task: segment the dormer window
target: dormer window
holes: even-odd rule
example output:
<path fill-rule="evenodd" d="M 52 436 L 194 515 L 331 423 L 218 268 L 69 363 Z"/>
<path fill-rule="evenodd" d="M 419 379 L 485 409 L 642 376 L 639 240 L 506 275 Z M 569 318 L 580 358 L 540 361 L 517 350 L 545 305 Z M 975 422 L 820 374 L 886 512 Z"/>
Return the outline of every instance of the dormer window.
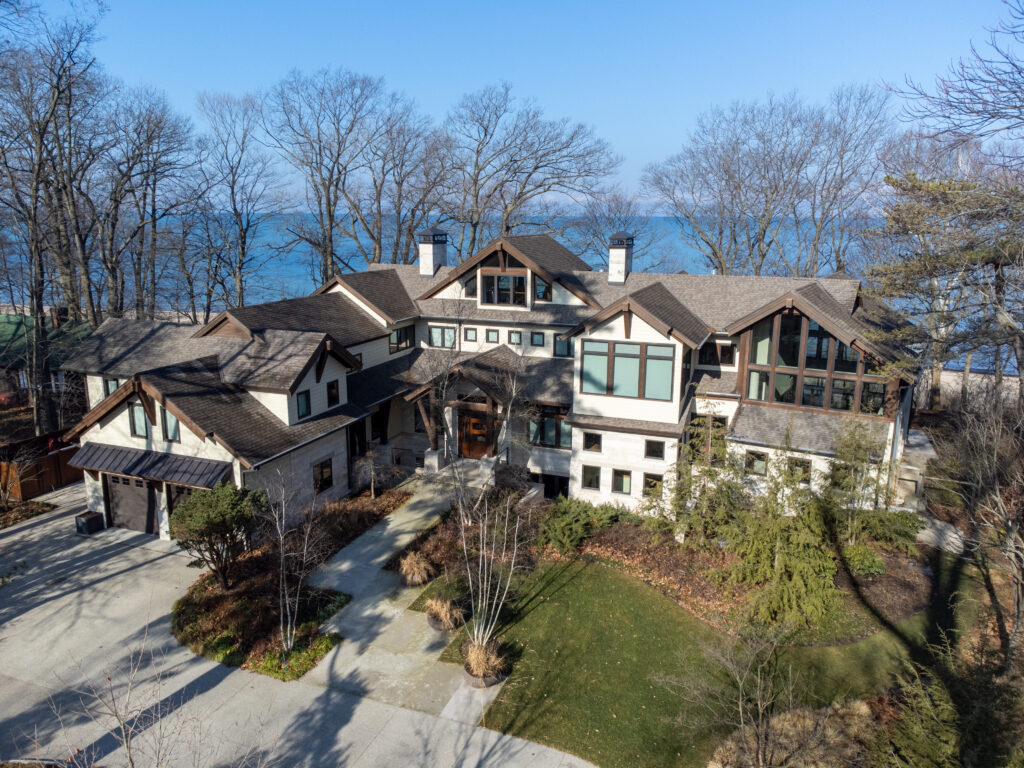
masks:
<path fill-rule="evenodd" d="M 114 378 L 103 378 L 103 387 L 104 397 L 109 397 L 113 392 L 117 390 L 120 384 L 118 379 Z"/>
<path fill-rule="evenodd" d="M 176 416 L 170 412 L 164 407 L 161 412 L 162 422 L 162 429 L 164 440 L 168 442 L 180 442 L 180 429 L 179 422 Z"/>
<path fill-rule="evenodd" d="M 310 390 L 304 390 L 297 393 L 296 397 L 297 417 L 300 419 L 310 416 L 311 412 L 311 405 Z"/>
<path fill-rule="evenodd" d="M 326 391 L 327 403 L 328 407 L 333 407 L 339 405 L 340 399 L 339 380 L 331 380 L 327 382 Z"/>
<path fill-rule="evenodd" d="M 482 304 L 526 306 L 527 302 L 526 285 L 527 276 L 525 270 L 520 274 L 512 274 L 508 273 L 496 274 L 480 273 L 483 284 Z"/>

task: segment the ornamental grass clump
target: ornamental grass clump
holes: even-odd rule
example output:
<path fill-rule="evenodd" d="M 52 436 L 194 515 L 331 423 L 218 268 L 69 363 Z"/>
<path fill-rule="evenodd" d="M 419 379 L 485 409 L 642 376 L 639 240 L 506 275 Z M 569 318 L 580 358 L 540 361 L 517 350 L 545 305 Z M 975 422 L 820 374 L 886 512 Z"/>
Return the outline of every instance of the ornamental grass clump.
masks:
<path fill-rule="evenodd" d="M 450 600 L 436 597 L 429 598 L 425 605 L 427 615 L 437 621 L 445 631 L 452 631 L 458 628 L 464 622 L 463 610 Z"/>
<path fill-rule="evenodd" d="M 477 642 L 470 642 L 465 649 L 466 667 L 470 674 L 477 678 L 498 677 L 504 670 L 504 663 L 498 651 L 498 643 L 493 640 L 481 643 Z"/>
<path fill-rule="evenodd" d="M 427 583 L 434 576 L 434 568 L 426 558 L 418 552 L 411 552 L 400 560 L 399 570 L 406 584 L 410 586 L 421 586 Z"/>

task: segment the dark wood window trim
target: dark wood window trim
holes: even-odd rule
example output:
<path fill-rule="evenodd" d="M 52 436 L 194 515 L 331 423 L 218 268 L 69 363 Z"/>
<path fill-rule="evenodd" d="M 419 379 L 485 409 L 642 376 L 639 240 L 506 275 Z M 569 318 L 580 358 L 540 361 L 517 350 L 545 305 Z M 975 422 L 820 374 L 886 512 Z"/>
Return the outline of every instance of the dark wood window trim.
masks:
<path fill-rule="evenodd" d="M 339 380 L 329 380 L 326 385 L 326 399 L 328 407 L 333 407 L 339 405 L 340 401 L 340 389 Z"/>
<path fill-rule="evenodd" d="M 633 488 L 632 483 L 632 470 L 613 469 L 612 474 L 612 494 L 631 496 Z M 626 481 L 629 486 L 629 490 L 616 490 L 616 485 L 620 478 Z"/>
<path fill-rule="evenodd" d="M 529 444 L 534 446 L 559 450 L 571 450 L 571 444 L 572 428 L 564 423 L 566 409 L 562 408 L 554 409 L 546 408 L 541 410 L 537 417 L 529 419 L 527 426 L 527 439 Z M 553 442 L 546 442 L 545 438 L 546 434 L 545 423 L 552 419 L 555 423 Z M 534 435 L 530 434 L 536 423 L 536 431 Z"/>
<path fill-rule="evenodd" d="M 487 343 L 499 343 L 499 338 L 500 338 L 498 329 L 486 329 L 485 337 Z"/>
<path fill-rule="evenodd" d="M 552 285 L 535 273 L 532 276 L 534 302 L 548 302 L 552 301 Z"/>
<path fill-rule="evenodd" d="M 169 413 L 166 408 L 161 407 L 161 425 L 162 435 L 165 442 L 177 443 L 181 443 L 180 434 L 180 423 L 174 415 Z M 175 436 L 171 436 L 171 433 L 168 427 L 168 417 L 173 420 L 175 427 Z"/>
<path fill-rule="evenodd" d="M 313 489 L 315 494 L 318 494 L 329 489 L 333 486 L 333 462 L 331 457 L 319 462 L 313 464 Z"/>
<path fill-rule="evenodd" d="M 584 465 L 581 470 L 581 488 L 587 490 L 600 490 L 602 472 L 600 467 Z M 588 471 L 592 474 L 596 475 L 596 484 L 588 485 L 587 480 Z"/>
<path fill-rule="evenodd" d="M 651 497 L 656 495 L 655 491 L 659 491 L 658 496 L 660 492 L 664 480 L 664 476 L 660 474 L 643 473 L 643 480 L 642 495 L 645 497 Z"/>
<path fill-rule="evenodd" d="M 746 451 L 744 461 L 744 473 L 748 475 L 763 477 L 767 477 L 769 458 L 768 453 L 760 451 Z M 756 468 L 757 462 L 763 462 L 764 470 L 759 472 Z"/>
<path fill-rule="evenodd" d="M 412 348 L 415 344 L 415 324 L 395 329 L 389 334 L 389 354 L 396 354 L 397 352 Z"/>
<path fill-rule="evenodd" d="M 531 346 L 538 347 L 545 347 L 545 333 L 541 332 L 534 332 L 536 331 L 530 333 L 530 342 Z"/>
<path fill-rule="evenodd" d="M 113 378 L 109 378 L 103 377 L 103 392 L 104 398 L 110 396 L 120 385 L 119 379 Z"/>
<path fill-rule="evenodd" d="M 476 327 L 465 327 L 463 336 L 465 341 L 470 342 L 476 342 L 478 333 Z"/>
<path fill-rule="evenodd" d="M 311 395 L 309 389 L 298 392 L 296 395 L 296 411 L 298 419 L 302 419 L 311 415 Z"/>
<path fill-rule="evenodd" d="M 455 326 L 437 325 L 428 325 L 428 343 L 431 348 L 454 349 L 456 345 L 457 337 L 457 331 Z M 434 331 L 440 331 L 440 343 L 435 343 Z M 450 335 L 446 332 L 450 332 L 451 344 L 445 343 L 446 338 Z"/>
<path fill-rule="evenodd" d="M 529 303 L 529 292 L 528 269 L 518 269 L 496 270 L 492 268 L 481 268 L 480 276 L 479 303 L 485 306 L 498 306 L 527 307 Z M 509 277 L 508 301 L 501 301 L 498 282 L 499 277 Z M 492 296 L 492 300 L 488 300 L 489 290 Z"/>
<path fill-rule="evenodd" d="M 133 437 L 146 438 L 148 439 L 151 435 L 149 421 L 142 403 L 129 403 L 128 408 L 130 427 L 130 433 Z M 138 428 L 137 421 L 137 415 L 142 421 L 142 427 L 141 432 Z"/>
<path fill-rule="evenodd" d="M 672 402 L 674 398 L 672 383 L 675 375 L 675 358 L 676 350 L 674 345 L 636 342 L 598 342 L 587 340 L 591 343 L 600 343 L 606 345 L 607 366 L 606 393 L 588 392 L 583 391 L 584 378 L 582 373 L 586 356 L 602 356 L 599 352 L 582 350 L 579 381 L 579 390 L 580 394 L 616 397 L 633 400 L 634 399 L 651 400 L 657 402 Z M 650 359 L 671 360 L 669 398 L 646 398 L 646 373 L 649 347 L 670 348 L 672 357 L 655 355 Z M 614 362 L 616 357 L 639 359 L 638 395 L 614 394 Z M 633 347 L 640 346 L 640 353 L 617 352 L 619 346 Z"/>
<path fill-rule="evenodd" d="M 795 457 L 787 457 L 787 467 L 790 472 L 797 474 L 800 485 L 808 486 L 810 485 L 812 474 L 812 463 L 810 459 Z"/>
<path fill-rule="evenodd" d="M 509 330 L 507 338 L 510 345 L 522 345 L 522 331 L 516 330 Z"/>
<path fill-rule="evenodd" d="M 858 356 L 857 372 L 848 372 L 835 371 L 834 366 L 839 340 L 829 334 L 828 361 L 826 370 L 805 368 L 810 318 L 794 310 L 783 310 L 773 316 L 771 339 L 767 365 L 750 362 L 753 329 L 745 330 L 741 338 L 741 350 L 737 386 L 742 401 L 762 405 L 806 412 L 828 412 L 836 414 L 847 414 L 880 421 L 892 421 L 894 417 L 891 395 L 895 381 L 866 374 L 864 370 L 872 365 L 864 351 L 853 347 Z M 782 315 L 793 314 L 802 317 L 797 367 L 781 366 L 777 364 L 778 346 Z M 881 416 L 861 411 L 864 382 L 885 384 L 887 388 L 885 415 Z M 834 380 L 855 381 L 855 388 L 852 396 L 853 408 L 849 410 L 831 408 L 832 384 Z M 825 382 L 822 407 L 802 405 L 802 397 L 805 378 L 824 378 Z M 796 376 L 794 403 L 775 402 L 776 373 Z M 762 400 L 749 397 L 750 373 L 755 372 L 768 373 L 767 400 Z"/>
<path fill-rule="evenodd" d="M 652 440 L 646 439 L 645 444 L 644 459 L 664 460 L 665 456 L 665 441 L 659 440 Z M 652 448 L 655 448 L 654 452 L 652 454 Z"/>
<path fill-rule="evenodd" d="M 553 346 L 553 356 L 563 358 L 572 358 L 574 355 L 574 344 L 572 338 L 566 339 L 560 339 L 556 337 Z"/>

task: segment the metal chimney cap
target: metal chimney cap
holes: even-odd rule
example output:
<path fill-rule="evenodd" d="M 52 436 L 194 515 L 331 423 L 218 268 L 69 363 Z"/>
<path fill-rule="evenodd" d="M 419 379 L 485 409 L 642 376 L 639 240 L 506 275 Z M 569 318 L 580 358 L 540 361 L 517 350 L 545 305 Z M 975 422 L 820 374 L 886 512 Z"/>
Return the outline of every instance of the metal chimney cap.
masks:
<path fill-rule="evenodd" d="M 620 231 L 610 235 L 609 240 L 609 246 L 633 246 L 634 237 L 631 233 Z"/>
<path fill-rule="evenodd" d="M 448 233 L 444 230 L 435 227 L 431 227 L 416 234 L 420 244 L 447 244 Z"/>

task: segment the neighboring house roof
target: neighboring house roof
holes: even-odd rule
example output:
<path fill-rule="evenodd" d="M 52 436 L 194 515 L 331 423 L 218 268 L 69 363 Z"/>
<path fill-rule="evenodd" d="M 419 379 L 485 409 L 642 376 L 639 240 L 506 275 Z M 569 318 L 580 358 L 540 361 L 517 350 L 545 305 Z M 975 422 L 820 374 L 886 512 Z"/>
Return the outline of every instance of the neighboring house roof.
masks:
<path fill-rule="evenodd" d="M 81 469 L 133 476 L 180 485 L 202 488 L 212 488 L 220 482 L 231 469 L 231 463 L 132 448 L 108 445 L 96 442 L 88 442 L 79 449 L 69 461 L 70 465 Z"/>
<path fill-rule="evenodd" d="M 732 440 L 761 446 L 782 447 L 788 430 L 790 447 L 796 450 L 828 454 L 834 453 L 835 439 L 845 419 L 852 418 L 848 415 L 804 410 L 796 411 L 783 408 L 743 403 L 738 410 L 727 437 Z M 866 420 L 874 438 L 884 442 L 887 438 L 890 422 Z"/>
<path fill-rule="evenodd" d="M 0 314 L 0 368 L 18 369 L 27 367 L 28 363 L 29 336 L 35 320 L 30 316 L 19 314 Z M 87 323 L 73 323 L 67 322 L 55 327 L 49 328 L 47 332 L 48 348 L 48 368 L 55 369 L 61 367 L 64 360 L 91 331 Z"/>

